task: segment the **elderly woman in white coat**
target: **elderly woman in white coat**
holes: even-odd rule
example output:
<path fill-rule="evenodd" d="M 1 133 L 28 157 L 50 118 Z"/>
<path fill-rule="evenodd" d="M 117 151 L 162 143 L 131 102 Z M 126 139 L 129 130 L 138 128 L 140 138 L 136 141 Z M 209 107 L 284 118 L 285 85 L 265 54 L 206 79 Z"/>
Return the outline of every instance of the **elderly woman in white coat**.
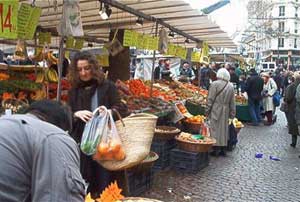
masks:
<path fill-rule="evenodd" d="M 229 137 L 229 118 L 234 118 L 236 110 L 235 101 L 235 96 L 234 89 L 233 85 L 229 82 L 230 80 L 230 73 L 224 68 L 220 68 L 217 73 L 217 80 L 210 85 L 207 102 L 207 116 L 210 121 L 211 132 L 211 136 L 216 139 L 216 144 L 212 153 L 213 155 L 217 155 L 224 156 L 226 155 L 225 149 L 226 149 Z"/>
<path fill-rule="evenodd" d="M 264 85 L 262 93 L 263 98 L 262 103 L 263 101 L 263 107 L 264 113 L 267 118 L 267 122 L 265 122 L 265 125 L 271 125 L 273 122 L 273 112 L 275 111 L 275 107 L 273 101 L 273 96 L 274 94 L 277 90 L 277 86 L 276 82 L 272 79 L 268 73 L 262 73 L 261 75 L 264 81 Z"/>

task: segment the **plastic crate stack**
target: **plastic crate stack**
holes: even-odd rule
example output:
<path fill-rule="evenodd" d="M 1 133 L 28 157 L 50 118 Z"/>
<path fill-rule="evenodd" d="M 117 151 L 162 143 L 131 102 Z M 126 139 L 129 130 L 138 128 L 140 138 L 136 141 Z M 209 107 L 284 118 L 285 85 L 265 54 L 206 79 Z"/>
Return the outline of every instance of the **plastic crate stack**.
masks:
<path fill-rule="evenodd" d="M 171 160 L 171 168 L 177 171 L 189 173 L 196 173 L 207 166 L 208 166 L 209 162 L 209 156 L 208 152 L 202 152 L 198 153 L 190 152 L 182 150 L 176 148 L 171 150 L 170 154 Z"/>
<path fill-rule="evenodd" d="M 154 172 L 155 171 L 162 170 L 170 166 L 170 151 L 174 148 L 176 147 L 176 141 L 175 139 L 169 140 L 158 140 L 154 139 L 151 146 L 151 151 L 153 151 L 159 155 L 159 158 L 155 163 L 153 167 Z"/>
<path fill-rule="evenodd" d="M 126 171 L 127 191 L 126 189 L 127 194 L 125 195 L 130 196 L 139 196 L 146 191 L 152 187 L 154 175 L 153 172 L 154 171 L 148 170 L 144 171 L 137 172 L 133 171 Z"/>

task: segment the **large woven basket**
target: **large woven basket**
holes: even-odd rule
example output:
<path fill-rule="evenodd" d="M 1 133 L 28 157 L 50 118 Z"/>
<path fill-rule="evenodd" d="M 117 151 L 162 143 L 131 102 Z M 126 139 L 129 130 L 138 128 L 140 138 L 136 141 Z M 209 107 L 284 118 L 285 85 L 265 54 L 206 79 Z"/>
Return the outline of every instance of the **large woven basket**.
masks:
<path fill-rule="evenodd" d="M 156 139 L 162 140 L 166 140 L 175 139 L 173 138 L 181 132 L 178 128 L 169 126 L 157 126 L 155 130 L 154 137 Z"/>
<path fill-rule="evenodd" d="M 208 144 L 206 143 L 196 143 L 182 140 L 176 136 L 175 139 L 177 140 L 177 144 L 180 149 L 191 152 L 208 152 L 211 148 L 216 142 L 217 141 L 213 138 L 212 137 L 213 142 Z"/>
<path fill-rule="evenodd" d="M 125 151 L 126 158 L 121 161 L 98 161 L 103 167 L 109 170 L 123 170 L 137 165 L 145 159 L 148 155 L 150 151 L 152 141 L 157 120 L 158 117 L 154 115 L 143 113 L 136 114 L 125 118 L 121 121 L 116 121 L 116 126 L 122 141 L 122 145 Z"/>

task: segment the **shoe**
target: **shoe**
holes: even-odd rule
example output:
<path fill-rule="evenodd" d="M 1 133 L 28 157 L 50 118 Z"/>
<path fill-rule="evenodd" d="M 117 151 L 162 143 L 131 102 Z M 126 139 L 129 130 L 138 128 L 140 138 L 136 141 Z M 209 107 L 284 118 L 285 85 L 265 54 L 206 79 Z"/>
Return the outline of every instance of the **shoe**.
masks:
<path fill-rule="evenodd" d="M 296 147 L 296 144 L 292 143 L 289 145 L 294 148 Z"/>
<path fill-rule="evenodd" d="M 272 122 L 265 121 L 264 124 L 266 126 L 268 126 L 272 125 Z"/>
<path fill-rule="evenodd" d="M 219 156 L 223 156 L 223 157 L 227 156 L 225 151 L 223 150 L 222 149 L 219 153 Z"/>
<path fill-rule="evenodd" d="M 217 152 L 215 151 L 214 151 L 210 152 L 211 157 L 212 156 L 216 156 L 215 157 L 217 156 Z"/>

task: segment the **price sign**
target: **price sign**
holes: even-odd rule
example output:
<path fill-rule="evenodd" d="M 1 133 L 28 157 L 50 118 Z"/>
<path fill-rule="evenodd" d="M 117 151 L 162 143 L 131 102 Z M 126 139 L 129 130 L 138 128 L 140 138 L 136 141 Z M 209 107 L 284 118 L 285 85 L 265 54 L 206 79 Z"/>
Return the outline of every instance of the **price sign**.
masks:
<path fill-rule="evenodd" d="M 18 7 L 18 0 L 9 0 L 11 1 L 5 0 L 0 0 L 0 38 L 6 38 L 15 39 L 18 37 L 17 30 L 17 25 Z"/>
<path fill-rule="evenodd" d="M 158 50 L 158 48 L 159 38 L 157 37 L 151 37 L 150 39 L 149 37 L 148 45 L 148 49 L 151 50 Z"/>
<path fill-rule="evenodd" d="M 109 67 L 109 55 L 97 55 L 96 57 L 98 61 L 100 66 L 105 67 Z"/>
<path fill-rule="evenodd" d="M 74 47 L 74 43 L 75 41 L 74 37 L 70 36 L 68 38 L 67 36 L 66 43 L 66 48 L 73 48 Z"/>
<path fill-rule="evenodd" d="M 41 13 L 41 8 L 31 6 L 30 4 L 22 3 L 18 12 L 17 20 L 17 24 L 18 38 L 25 39 L 32 39 L 34 35 L 36 29 Z"/>
<path fill-rule="evenodd" d="M 129 30 L 125 30 L 124 32 L 123 41 L 123 46 L 128 47 L 132 46 L 133 42 L 132 43 L 133 37 L 133 31 Z"/>
<path fill-rule="evenodd" d="M 84 42 L 84 40 L 82 39 L 76 39 L 75 43 L 74 48 L 79 50 L 83 48 Z"/>
<path fill-rule="evenodd" d="M 201 52 L 196 51 L 198 52 L 196 52 L 195 50 L 193 53 L 192 51 L 191 60 L 193 62 L 200 62 Z"/>

